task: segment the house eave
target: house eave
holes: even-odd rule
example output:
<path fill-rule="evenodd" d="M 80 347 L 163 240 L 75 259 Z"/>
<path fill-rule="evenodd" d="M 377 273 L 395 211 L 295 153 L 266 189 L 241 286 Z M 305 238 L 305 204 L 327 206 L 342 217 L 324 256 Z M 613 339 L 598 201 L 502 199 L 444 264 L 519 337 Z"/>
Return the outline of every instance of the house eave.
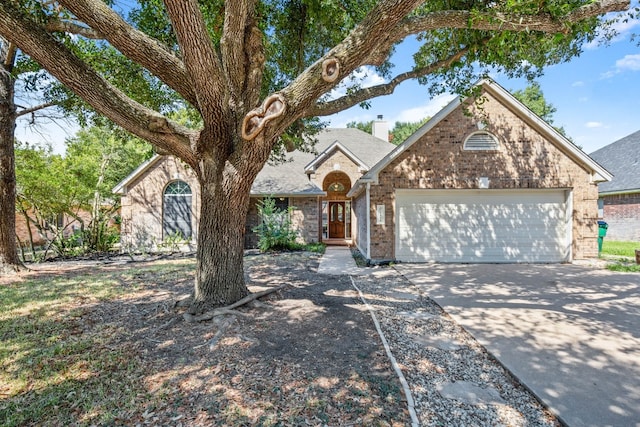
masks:
<path fill-rule="evenodd" d="M 307 175 L 315 173 L 317 165 L 329 157 L 332 152 L 336 149 L 341 151 L 353 162 L 358 166 L 359 170 L 369 170 L 370 168 L 352 152 L 346 147 L 337 140 L 322 152 L 314 159 L 308 164 L 304 167 L 304 171 Z"/>
<path fill-rule="evenodd" d="M 599 197 L 607 196 L 611 196 L 629 194 L 640 194 L 640 189 L 627 189 L 623 190 L 615 190 L 603 192 L 599 192 Z"/>
<path fill-rule="evenodd" d="M 143 174 L 149 169 L 154 166 L 157 161 L 162 157 L 160 154 L 154 154 L 151 158 L 143 163 L 119 183 L 112 189 L 112 193 L 122 195 L 126 195 L 127 191 L 127 186 L 133 181 Z"/>
<path fill-rule="evenodd" d="M 270 197 L 274 198 L 283 197 L 291 197 L 295 198 L 310 197 L 322 197 L 327 196 L 327 192 L 323 191 L 317 192 L 311 192 L 307 193 L 293 192 L 275 193 L 271 192 L 250 192 L 250 197 Z"/>
<path fill-rule="evenodd" d="M 354 185 L 346 195 L 346 197 L 351 198 L 357 197 L 358 196 L 364 191 L 365 185 L 366 184 L 375 182 L 375 180 L 367 178 L 359 178 Z"/>

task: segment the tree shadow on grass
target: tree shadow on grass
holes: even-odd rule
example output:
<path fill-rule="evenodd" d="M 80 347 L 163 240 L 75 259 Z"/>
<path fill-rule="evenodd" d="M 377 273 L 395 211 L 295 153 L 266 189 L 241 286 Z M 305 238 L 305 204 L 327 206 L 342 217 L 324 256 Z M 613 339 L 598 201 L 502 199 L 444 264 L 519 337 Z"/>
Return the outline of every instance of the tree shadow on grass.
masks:
<path fill-rule="evenodd" d="M 336 424 L 405 425 L 408 417 L 398 381 L 390 367 L 369 316 L 353 293 L 348 277 L 317 276 L 317 256 L 304 253 L 257 255 L 245 260 L 251 291 L 288 284 L 284 290 L 273 294 L 251 307 L 240 307 L 241 314 L 194 324 L 184 322 L 173 306 L 173 302 L 192 291 L 193 265 L 182 261 L 162 265 L 108 265 L 70 273 L 70 277 L 83 278 L 67 290 L 65 305 L 53 302 L 41 311 L 27 310 L 14 335 L 2 334 L 3 344 L 27 335 L 32 327 L 34 338 L 13 343 L 21 346 L 13 357 L 5 355 L 3 363 L 11 363 L 12 374 L 32 382 L 39 378 L 32 365 L 37 351 L 38 365 L 55 364 L 56 369 L 46 373 L 36 389 L 25 385 L 21 390 L 1 396 L 0 409 L 7 425 L 47 424 L 52 425 L 88 425 L 92 424 L 219 425 Z M 92 293 L 99 290 L 89 282 L 105 281 L 104 287 L 121 289 L 96 298 Z"/>

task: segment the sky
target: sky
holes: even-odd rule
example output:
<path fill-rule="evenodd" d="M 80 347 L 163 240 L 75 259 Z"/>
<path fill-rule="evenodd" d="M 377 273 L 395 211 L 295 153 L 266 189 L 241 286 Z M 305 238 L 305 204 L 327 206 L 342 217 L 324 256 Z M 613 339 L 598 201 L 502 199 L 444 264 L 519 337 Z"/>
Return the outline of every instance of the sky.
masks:
<path fill-rule="evenodd" d="M 544 75 L 537 80 L 546 100 L 558 110 L 554 115 L 554 126 L 563 127 L 570 138 L 586 152 L 590 153 L 621 138 L 640 130 L 640 39 L 632 40 L 632 33 L 640 33 L 640 20 L 617 24 L 619 36 L 606 47 L 597 42 L 584 47 L 583 53 L 571 61 L 546 68 Z M 368 111 L 357 106 L 329 117 L 331 127 L 344 127 L 351 121 L 367 122 L 381 115 L 388 121 L 391 129 L 396 121 L 414 122 L 428 116 L 432 116 L 453 99 L 454 95 L 446 94 L 431 100 L 425 88 L 414 82 L 404 82 L 392 95 L 373 100 Z M 511 79 L 495 73 L 492 78 L 508 91 L 523 90 L 529 83 L 523 79 Z M 415 43 L 409 42 L 399 48 L 391 62 L 399 66 L 408 61 L 415 50 Z M 383 79 L 370 73 L 368 78 L 371 83 L 381 83 Z M 631 7 L 638 7 L 638 1 L 633 1 Z"/>
<path fill-rule="evenodd" d="M 619 36 L 606 47 L 597 42 L 584 47 L 583 54 L 569 62 L 548 67 L 542 77 L 537 80 L 548 103 L 552 104 L 557 110 L 554 116 L 554 126 L 563 127 L 570 138 L 588 154 L 640 129 L 640 39 L 633 40 L 632 33 L 640 33 L 640 20 L 617 24 Z M 396 121 L 413 122 L 435 114 L 455 97 L 447 93 L 430 100 L 427 89 L 412 80 L 399 85 L 393 94 L 372 100 L 370 109 L 365 110 L 357 106 L 332 116 L 324 118 L 331 127 L 346 127 L 347 123 L 354 121 L 367 122 L 382 114 L 392 128 Z M 17 122 L 16 137 L 21 141 L 50 144 L 56 153 L 64 154 L 64 141 L 74 135 L 78 128 L 73 122 L 46 123 L 34 129 L 25 119 Z M 392 62 L 398 67 L 398 71 L 407 71 L 410 67 L 411 57 L 416 48 L 416 41 L 409 40 L 398 47 Z M 509 91 L 524 89 L 528 83 L 522 79 L 511 79 L 495 73 L 492 78 Z M 383 82 L 382 78 L 369 71 L 365 80 L 370 85 Z M 639 1 L 632 1 L 632 7 L 639 7 Z"/>

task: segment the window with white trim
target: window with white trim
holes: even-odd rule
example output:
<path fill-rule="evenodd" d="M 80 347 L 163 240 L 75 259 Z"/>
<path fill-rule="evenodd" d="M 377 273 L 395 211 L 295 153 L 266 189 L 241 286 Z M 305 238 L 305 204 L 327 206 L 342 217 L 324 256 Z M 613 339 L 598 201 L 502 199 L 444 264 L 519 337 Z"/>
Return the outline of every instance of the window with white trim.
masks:
<path fill-rule="evenodd" d="M 192 201 L 192 192 L 190 187 L 185 181 L 172 181 L 165 189 L 164 194 L 163 225 L 164 236 L 180 235 L 183 239 L 190 239 L 192 235 L 191 217 Z"/>
<path fill-rule="evenodd" d="M 474 150 L 482 150 L 486 151 L 491 150 L 499 150 L 499 142 L 496 136 L 488 132 L 484 131 L 479 131 L 471 134 L 467 138 L 464 142 L 463 149 L 471 151 Z"/>

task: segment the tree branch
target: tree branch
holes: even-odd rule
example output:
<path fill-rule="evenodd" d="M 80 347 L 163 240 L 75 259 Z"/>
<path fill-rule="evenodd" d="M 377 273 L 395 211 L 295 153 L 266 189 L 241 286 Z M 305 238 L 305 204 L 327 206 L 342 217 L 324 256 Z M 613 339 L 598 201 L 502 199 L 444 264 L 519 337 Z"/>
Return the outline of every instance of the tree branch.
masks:
<path fill-rule="evenodd" d="M 442 28 L 450 28 L 492 31 L 539 31 L 549 33 L 565 33 L 569 31 L 571 25 L 589 18 L 601 15 L 610 12 L 626 10 L 629 5 L 629 0 L 603 0 L 582 6 L 560 17 L 555 17 L 545 12 L 533 15 L 513 14 L 506 14 L 498 12 L 485 11 L 479 12 L 450 10 L 430 13 L 424 16 L 414 17 L 409 17 L 403 20 L 397 28 L 397 33 L 393 34 L 393 39 L 401 38 L 421 32 Z"/>
<path fill-rule="evenodd" d="M 229 82 L 230 87 L 234 98 L 239 99 L 245 78 L 245 71 L 247 64 L 245 64 L 245 30 L 249 16 L 253 14 L 253 10 L 255 6 L 254 1 L 250 1 L 234 2 L 233 6 L 227 3 L 225 10 L 223 33 L 220 44 L 222 59 L 222 65 Z"/>
<path fill-rule="evenodd" d="M 16 117 L 19 117 L 44 109 L 57 105 L 56 103 L 52 102 L 48 102 L 42 104 L 26 108 L 16 113 Z"/>
<path fill-rule="evenodd" d="M 205 123 L 222 122 L 221 118 L 224 113 L 224 104 L 228 97 L 225 90 L 223 71 L 222 65 L 218 57 L 208 32 L 205 21 L 199 6 L 197 0 L 165 0 L 165 5 L 180 47 L 188 78 L 192 83 L 198 100 L 203 99 L 197 103 Z M 245 2 L 234 2 L 233 4 L 240 4 Z M 225 7 L 230 7 L 228 3 Z"/>
<path fill-rule="evenodd" d="M 301 117 L 303 113 L 315 100 L 335 86 L 337 82 L 365 63 L 372 51 L 377 47 L 380 34 L 387 34 L 395 28 L 401 20 L 415 9 L 423 1 L 419 0 L 385 0 L 376 4 L 367 15 L 341 43 L 336 46 L 301 73 L 298 77 L 279 93 L 287 110 L 287 114 L 275 120 L 269 127 L 265 127 L 264 141 L 273 141 L 272 136 L 282 134 L 289 124 Z M 322 78 L 328 59 L 339 70 L 338 75 L 326 80 Z"/>
<path fill-rule="evenodd" d="M 186 100 L 198 109 L 196 95 L 183 63 L 178 57 L 171 53 L 169 49 L 158 41 L 131 26 L 103 2 L 94 0 L 59 0 L 60 4 L 67 8 L 78 18 L 97 32 L 104 35 L 106 40 L 113 46 L 130 59 L 140 64 L 177 92 Z"/>
<path fill-rule="evenodd" d="M 406 17 L 417 4 L 408 0 L 386 1 L 379 3 L 353 31 L 347 38 L 303 72 L 286 88 L 280 92 L 286 99 L 288 111 L 295 113 L 286 115 L 288 120 L 297 119 L 311 106 L 311 102 L 330 90 L 335 85 L 320 79 L 322 62 L 332 58 L 338 59 L 340 67 L 340 80 L 363 64 L 375 64 L 387 57 L 380 53 L 387 53 L 394 44 L 411 35 L 426 31 L 444 28 L 452 28 L 500 31 L 504 30 L 521 31 L 566 32 L 573 23 L 609 12 L 625 10 L 629 5 L 628 0 L 601 0 L 578 8 L 562 17 L 553 17 L 545 12 L 535 15 L 513 15 L 487 12 L 447 11 L 434 12 L 420 17 Z M 376 20 L 376 16 L 383 16 L 386 22 L 382 23 Z M 379 37 L 380 34 L 389 34 L 386 38 Z M 398 20 L 396 12 L 402 15 Z M 392 24 L 389 28 L 384 24 Z"/>
<path fill-rule="evenodd" d="M 190 148 L 192 140 L 197 139 L 197 132 L 191 131 L 175 123 L 158 113 L 132 100 L 108 82 L 49 34 L 44 27 L 34 22 L 11 2 L 0 2 L 0 33 L 45 68 L 61 82 L 67 86 L 99 112 L 130 132 L 183 159 L 198 172 L 198 162 Z M 14 30 L 20 27 L 20 31 Z"/>
<path fill-rule="evenodd" d="M 93 30 L 92 28 L 86 27 L 70 21 L 65 21 L 57 19 L 51 19 L 46 25 L 46 29 L 50 32 L 55 32 L 68 33 L 78 35 L 90 39 L 104 39 L 103 35 L 97 31 Z"/>
<path fill-rule="evenodd" d="M 197 316 L 195 316 L 187 312 L 183 314 L 183 318 L 188 322 L 197 322 L 209 320 L 220 314 L 229 314 L 229 311 L 237 307 L 239 307 L 257 299 L 270 294 L 281 290 L 288 286 L 286 283 L 277 287 L 272 288 L 249 295 L 230 305 L 212 310 Z"/>
<path fill-rule="evenodd" d="M 435 62 L 427 66 L 403 73 L 399 74 L 387 83 L 361 89 L 351 94 L 331 101 L 318 103 L 314 106 L 305 112 L 305 116 L 324 116 L 336 113 L 373 98 L 392 94 L 396 87 L 404 81 L 421 77 L 428 75 L 439 69 L 449 67 L 468 53 L 470 49 L 468 47 L 462 49 L 454 54 L 443 60 Z M 488 37 L 481 42 L 485 45 L 489 39 Z"/>

